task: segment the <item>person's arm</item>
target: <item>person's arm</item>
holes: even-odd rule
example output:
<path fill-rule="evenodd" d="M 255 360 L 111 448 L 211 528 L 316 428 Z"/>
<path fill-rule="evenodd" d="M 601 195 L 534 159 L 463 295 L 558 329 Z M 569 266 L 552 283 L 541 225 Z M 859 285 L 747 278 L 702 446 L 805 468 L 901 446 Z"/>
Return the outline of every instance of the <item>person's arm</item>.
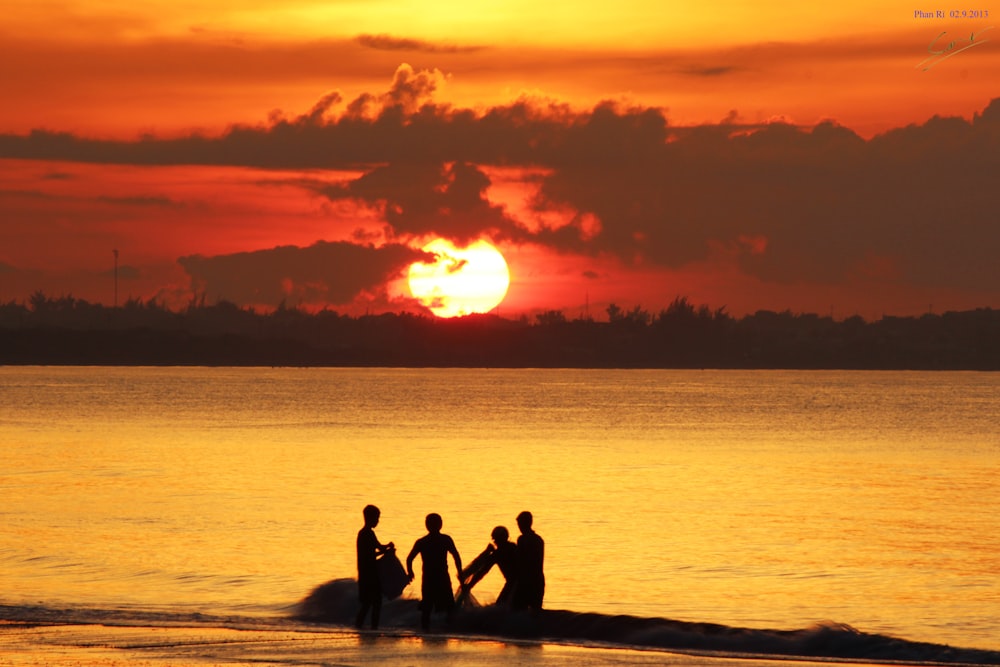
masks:
<path fill-rule="evenodd" d="M 461 558 L 453 540 L 449 539 L 448 551 L 452 554 L 455 563 L 457 572 L 457 576 L 461 585 L 461 575 L 462 571 Z"/>
<path fill-rule="evenodd" d="M 415 558 L 418 552 L 419 539 L 414 545 L 407 557 L 406 562 L 406 568 L 408 577 L 411 582 L 414 578 L 414 574 L 412 565 Z"/>
<path fill-rule="evenodd" d="M 479 562 L 484 562 L 483 571 L 483 576 L 498 562 L 498 551 L 493 544 L 488 544 L 486 548 L 469 566 L 470 568 L 478 560 L 483 559 Z"/>

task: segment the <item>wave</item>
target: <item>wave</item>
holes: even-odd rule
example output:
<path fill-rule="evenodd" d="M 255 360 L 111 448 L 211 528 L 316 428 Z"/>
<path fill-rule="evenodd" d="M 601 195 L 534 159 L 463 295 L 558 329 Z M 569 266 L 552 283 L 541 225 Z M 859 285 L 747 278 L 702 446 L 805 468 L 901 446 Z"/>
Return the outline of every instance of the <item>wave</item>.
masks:
<path fill-rule="evenodd" d="M 655 650 L 716 658 L 764 658 L 824 662 L 858 662 L 889 664 L 950 665 L 1000 665 L 1000 651 L 955 647 L 863 632 L 843 624 L 825 623 L 794 630 L 754 629 L 667 619 L 554 610 L 536 612 L 514 612 L 492 606 L 478 606 L 463 607 L 450 624 L 438 618 L 435 636 L 609 648 Z M 355 579 L 337 579 L 316 587 L 301 602 L 260 615 L 261 609 L 234 609 L 232 614 L 205 614 L 193 608 L 125 608 L 57 607 L 41 605 L 0 605 L 0 629 L 58 625 L 77 625 L 212 628 L 271 631 L 354 633 L 353 623 L 357 608 L 357 585 Z M 421 621 L 418 600 L 399 599 L 383 603 L 380 634 L 403 637 L 415 635 Z"/>
<path fill-rule="evenodd" d="M 835 660 L 862 660 L 881 663 L 970 664 L 1000 665 L 1000 651 L 954 647 L 863 632 L 844 624 L 827 622 L 796 630 L 754 629 L 668 619 L 544 609 L 540 612 L 515 612 L 493 606 L 480 606 L 473 604 L 462 609 L 444 629 L 445 633 L 507 639 L 666 650 L 734 657 L 763 656 Z M 357 585 L 355 579 L 337 579 L 318 586 L 296 606 L 293 615 L 297 620 L 346 626 L 352 625 L 357 609 Z M 419 628 L 419 601 L 410 599 L 397 599 L 383 604 L 380 626 L 385 629 Z"/>

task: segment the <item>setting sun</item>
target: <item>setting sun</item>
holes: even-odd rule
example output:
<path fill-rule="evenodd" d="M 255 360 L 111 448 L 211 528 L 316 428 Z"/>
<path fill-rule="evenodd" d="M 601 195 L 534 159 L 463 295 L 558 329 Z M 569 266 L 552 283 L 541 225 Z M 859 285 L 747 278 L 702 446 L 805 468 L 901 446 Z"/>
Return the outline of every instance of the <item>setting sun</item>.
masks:
<path fill-rule="evenodd" d="M 409 288 L 414 297 L 438 316 L 446 318 L 488 312 L 500 304 L 506 295 L 510 280 L 508 266 L 502 254 L 487 241 L 481 240 L 460 249 L 446 239 L 437 239 L 422 247 L 425 252 L 434 253 L 438 260 L 432 264 L 418 262 L 410 265 L 408 277 Z"/>

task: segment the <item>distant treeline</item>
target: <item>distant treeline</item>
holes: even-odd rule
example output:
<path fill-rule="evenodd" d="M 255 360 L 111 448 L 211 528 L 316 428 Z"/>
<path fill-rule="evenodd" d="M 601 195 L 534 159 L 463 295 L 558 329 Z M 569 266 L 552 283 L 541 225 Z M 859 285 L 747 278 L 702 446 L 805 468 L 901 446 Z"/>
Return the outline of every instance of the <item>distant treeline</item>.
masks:
<path fill-rule="evenodd" d="M 513 320 L 485 314 L 447 320 L 405 312 L 354 317 L 327 310 L 311 313 L 283 306 L 264 314 L 224 301 L 207 306 L 203 299 L 178 312 L 151 301 L 130 300 L 117 309 L 68 297 L 52 298 L 37 292 L 25 303 L 0 304 L 0 364 L 81 365 L 181 365 L 531 367 L 879 369 L 945 369 L 1000 370 L 1000 311 L 986 309 L 909 317 L 885 317 L 872 323 L 856 316 L 840 321 L 812 314 L 762 311 L 741 318 L 678 298 L 658 313 L 609 305 L 606 320 L 568 319 L 558 310 Z"/>

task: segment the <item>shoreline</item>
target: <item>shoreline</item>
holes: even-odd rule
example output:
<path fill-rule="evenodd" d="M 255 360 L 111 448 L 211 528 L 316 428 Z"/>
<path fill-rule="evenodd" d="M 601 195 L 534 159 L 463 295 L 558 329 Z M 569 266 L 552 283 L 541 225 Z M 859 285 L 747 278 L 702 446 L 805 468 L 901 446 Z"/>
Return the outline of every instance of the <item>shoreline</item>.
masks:
<path fill-rule="evenodd" d="M 253 629 L 210 626 L 82 623 L 52 623 L 43 621 L 0 621 L 0 665 L 12 667 L 38 666 L 69 667 L 84 664 L 105 667 L 170 667 L 205 663 L 235 667 L 270 665 L 335 665 L 346 667 L 376 664 L 438 665 L 496 667 L 523 665 L 538 667 L 595 667 L 599 665 L 670 665 L 682 667 L 758 667 L 794 664 L 803 667 L 820 667 L 833 664 L 882 665 L 890 663 L 852 659 L 815 659 L 792 656 L 715 655 L 655 649 L 573 645 L 438 634 L 423 635 L 403 632 L 360 632 L 343 629 Z M 944 663 L 890 661 L 894 664 L 935 665 Z"/>
<path fill-rule="evenodd" d="M 367 665 L 372 663 L 498 667 L 519 664 L 541 667 L 616 665 L 678 665 L 682 667 L 710 667 L 793 664 L 808 667 L 833 664 L 868 665 L 1000 665 L 1000 651 L 924 643 L 865 633 L 843 625 L 828 624 L 797 630 L 762 630 L 662 619 L 549 610 L 532 615 L 486 607 L 466 608 L 454 623 L 425 634 L 415 630 L 418 612 L 415 600 L 399 599 L 383 605 L 383 627 L 378 631 L 355 630 L 351 625 L 355 601 L 347 595 L 354 581 L 341 579 L 321 586 L 286 616 L 226 616 L 134 610 L 0 605 L 0 666 L 45 665 L 64 667 L 81 664 L 162 667 L 199 663 L 245 667 L 253 665 Z"/>
<path fill-rule="evenodd" d="M 66 667 L 79 665 L 165 667 L 202 663 L 240 667 L 268 665 L 327 665 L 333 663 L 343 667 L 376 664 L 439 665 L 497 667 L 528 665 L 539 667 L 594 667 L 607 664 L 642 666 L 646 665 L 721 666 L 739 660 L 740 666 L 788 664 L 790 658 L 763 658 L 699 656 L 658 650 L 581 646 L 448 635 L 395 632 L 359 632 L 336 628 L 304 630 L 250 629 L 153 625 L 128 625 L 87 623 L 53 624 L 42 622 L 0 622 L 0 665 L 15 667 L 48 665 Z M 830 662 L 794 661 L 804 667 L 819 667 Z"/>

